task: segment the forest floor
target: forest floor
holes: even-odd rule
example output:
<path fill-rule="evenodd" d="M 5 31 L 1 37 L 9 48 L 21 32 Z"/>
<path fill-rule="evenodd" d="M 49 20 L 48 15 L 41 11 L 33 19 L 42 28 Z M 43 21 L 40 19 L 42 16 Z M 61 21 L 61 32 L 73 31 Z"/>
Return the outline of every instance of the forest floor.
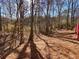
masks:
<path fill-rule="evenodd" d="M 79 41 L 77 40 L 76 39 L 76 34 L 74 34 L 74 31 L 70 31 L 69 29 L 69 31 L 63 30 L 61 31 L 57 31 L 57 33 L 53 34 L 51 37 L 47 36 L 41 34 L 37 35 L 34 36 L 34 41 L 36 45 L 36 48 L 40 53 L 43 58 L 41 59 L 79 59 Z M 17 50 L 13 52 L 8 56 L 7 57 L 6 59 L 29 59 L 30 55 L 30 47 L 29 45 L 26 49 L 25 45 L 27 44 L 22 44 L 19 48 L 15 49 Z M 35 53 L 36 55 L 36 52 Z M 18 58 L 19 57 L 21 58 Z"/>

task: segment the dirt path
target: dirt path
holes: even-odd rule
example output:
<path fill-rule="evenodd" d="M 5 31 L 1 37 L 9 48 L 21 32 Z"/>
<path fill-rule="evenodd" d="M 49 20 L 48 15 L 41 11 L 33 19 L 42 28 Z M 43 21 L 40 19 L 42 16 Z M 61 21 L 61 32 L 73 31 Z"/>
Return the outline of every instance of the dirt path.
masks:
<path fill-rule="evenodd" d="M 70 43 L 69 39 L 57 37 L 56 38 L 52 37 L 48 37 L 43 35 L 40 35 L 41 38 L 40 38 L 36 36 L 35 35 L 35 40 L 34 40 L 38 50 L 44 58 L 45 59 L 79 59 L 79 44 L 72 43 L 74 42 L 79 43 L 78 41 L 71 40 L 73 41 L 71 42 Z M 9 55 L 6 59 L 17 59 L 18 56 L 20 51 L 21 51 L 24 45 L 24 44 L 16 50 L 16 53 L 14 52 Z M 27 55 L 23 58 L 21 59 L 29 59 L 30 55 L 30 49 L 29 46 L 25 52 L 26 54 L 24 55 Z"/>

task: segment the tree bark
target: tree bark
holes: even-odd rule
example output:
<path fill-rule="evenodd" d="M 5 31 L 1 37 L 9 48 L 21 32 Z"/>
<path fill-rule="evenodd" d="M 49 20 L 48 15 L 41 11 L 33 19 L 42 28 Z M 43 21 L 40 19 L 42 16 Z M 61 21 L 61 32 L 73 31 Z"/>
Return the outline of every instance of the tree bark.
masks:
<path fill-rule="evenodd" d="M 23 37 L 23 26 L 24 14 L 24 7 L 23 2 L 25 1 L 21 0 L 20 1 L 19 5 L 20 17 L 20 44 L 22 44 L 24 42 Z"/>
<path fill-rule="evenodd" d="M 2 31 L 2 24 L 1 13 L 1 6 L 0 8 L 0 31 Z"/>
<path fill-rule="evenodd" d="M 33 29 L 34 17 L 33 16 L 34 12 L 33 11 L 34 7 L 33 0 L 31 2 L 31 27 L 30 25 L 31 29 L 29 39 L 29 41 L 33 41 Z"/>

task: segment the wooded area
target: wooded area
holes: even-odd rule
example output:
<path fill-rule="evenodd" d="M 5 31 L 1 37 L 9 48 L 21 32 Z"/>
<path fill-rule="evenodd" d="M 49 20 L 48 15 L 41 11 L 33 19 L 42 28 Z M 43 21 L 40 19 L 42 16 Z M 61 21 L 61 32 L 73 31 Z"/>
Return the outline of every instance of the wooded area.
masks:
<path fill-rule="evenodd" d="M 75 31 L 75 27 L 78 23 L 79 25 L 79 0 L 0 0 L 0 59 L 78 59 L 79 57 L 79 41 L 79 37 L 77 40 L 76 36 L 77 36 Z"/>

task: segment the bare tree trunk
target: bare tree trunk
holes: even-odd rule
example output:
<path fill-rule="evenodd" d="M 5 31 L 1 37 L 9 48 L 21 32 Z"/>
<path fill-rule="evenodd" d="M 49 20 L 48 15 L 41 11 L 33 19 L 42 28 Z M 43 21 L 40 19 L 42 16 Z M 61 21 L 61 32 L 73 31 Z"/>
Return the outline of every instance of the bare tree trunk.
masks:
<path fill-rule="evenodd" d="M 8 0 L 9 6 L 9 13 L 11 20 L 12 23 L 12 15 L 11 4 L 10 0 Z"/>
<path fill-rule="evenodd" d="M 1 14 L 1 6 L 0 8 L 0 31 L 2 31 L 2 25 Z"/>
<path fill-rule="evenodd" d="M 74 23 L 73 20 L 74 22 L 74 18 L 73 14 L 74 16 L 73 12 L 73 8 L 74 4 L 73 0 L 72 1 L 71 9 L 72 7 L 71 12 L 71 25 L 73 28 Z M 72 28 L 71 27 L 71 29 L 72 29 Z"/>
<path fill-rule="evenodd" d="M 69 18 L 70 6 L 70 1 L 68 1 L 68 6 L 67 17 L 67 26 L 66 24 L 68 30 L 69 28 Z"/>
<path fill-rule="evenodd" d="M 49 28 L 50 26 L 49 14 L 50 10 L 49 11 L 50 7 L 49 9 L 50 4 L 50 0 L 47 0 L 47 11 L 46 20 L 47 18 L 46 23 L 46 33 L 48 34 L 50 30 Z"/>
<path fill-rule="evenodd" d="M 64 0 L 56 0 L 56 3 L 58 11 L 58 27 L 60 30 L 62 26 L 61 25 L 62 21 L 61 23 L 61 12 L 64 4 Z"/>
<path fill-rule="evenodd" d="M 24 7 L 23 2 L 25 1 L 21 0 L 20 1 L 19 5 L 20 17 L 20 43 L 21 45 L 24 41 L 23 40 L 23 27 L 24 15 Z"/>
<path fill-rule="evenodd" d="M 70 29 L 73 29 L 75 25 L 76 20 L 74 19 L 76 19 L 75 16 L 76 9 L 78 9 L 78 2 L 77 4 L 78 0 L 72 0 L 71 3 L 72 3 L 71 6 L 71 24 L 72 28 Z"/>
<path fill-rule="evenodd" d="M 69 28 L 69 7 L 68 9 L 67 20 L 67 26 L 66 24 L 68 30 Z"/>
<path fill-rule="evenodd" d="M 61 17 L 60 10 L 58 10 L 58 21 L 59 19 L 58 24 L 58 28 L 61 29 Z"/>
<path fill-rule="evenodd" d="M 33 27 L 34 19 L 33 14 L 35 13 L 33 11 L 34 7 L 33 0 L 31 2 L 31 29 L 29 39 L 29 41 L 33 41 Z"/>

